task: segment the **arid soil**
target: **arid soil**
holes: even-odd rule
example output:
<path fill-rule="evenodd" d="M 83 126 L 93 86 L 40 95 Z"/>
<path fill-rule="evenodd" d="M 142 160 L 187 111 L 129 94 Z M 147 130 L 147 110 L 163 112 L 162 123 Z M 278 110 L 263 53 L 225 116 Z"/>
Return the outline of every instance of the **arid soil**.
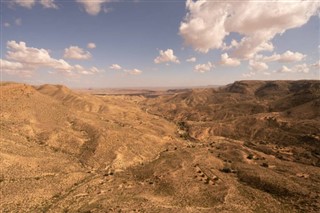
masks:
<path fill-rule="evenodd" d="M 0 87 L 0 212 L 7 212 L 317 212 L 320 208 L 320 111 L 320 81 L 285 81 L 265 82 L 255 81 L 253 82 L 238 82 L 219 89 L 172 90 L 157 97 L 149 98 L 145 91 L 131 95 L 123 95 L 118 91 L 113 95 L 96 95 L 73 91 L 61 85 L 45 85 L 37 87 L 18 83 L 2 83 Z"/>

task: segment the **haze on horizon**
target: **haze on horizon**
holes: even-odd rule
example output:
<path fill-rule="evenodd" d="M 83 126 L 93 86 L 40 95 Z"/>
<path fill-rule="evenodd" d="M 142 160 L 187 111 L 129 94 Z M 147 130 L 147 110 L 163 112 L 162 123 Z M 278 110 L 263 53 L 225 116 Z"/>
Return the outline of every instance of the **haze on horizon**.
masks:
<path fill-rule="evenodd" d="M 320 47 L 319 2 L 315 1 L 238 1 L 178 1 L 102 0 L 96 1 L 76 0 L 72 1 L 48 0 L 12 0 L 10 1 L 1 1 L 1 40 L 0 44 L 1 50 L 0 62 L 1 70 L 1 81 L 13 81 L 34 84 L 62 84 L 72 87 L 167 87 L 221 85 L 238 80 L 275 80 L 320 79 Z"/>

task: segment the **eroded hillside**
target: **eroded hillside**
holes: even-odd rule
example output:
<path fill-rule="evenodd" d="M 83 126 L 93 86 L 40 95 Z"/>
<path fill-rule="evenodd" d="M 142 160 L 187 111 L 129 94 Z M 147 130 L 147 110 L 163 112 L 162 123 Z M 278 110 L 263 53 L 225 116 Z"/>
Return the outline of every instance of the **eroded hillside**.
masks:
<path fill-rule="evenodd" d="M 320 166 L 320 81 L 239 81 L 217 90 L 213 89 L 197 89 L 167 97 L 160 97 L 157 99 L 149 99 L 145 106 L 149 112 L 163 116 L 175 122 L 184 122 L 188 128 L 188 132 L 191 137 L 204 141 L 210 141 L 215 136 L 222 136 L 234 139 L 243 140 L 247 146 L 282 159 L 293 160 L 302 163 L 313 165 Z"/>
<path fill-rule="evenodd" d="M 268 82 L 255 82 L 253 86 L 245 82 L 239 82 L 218 91 L 211 89 L 188 90 L 172 95 L 149 99 L 142 96 L 97 96 L 75 92 L 63 86 L 57 85 L 46 85 L 35 87 L 23 84 L 3 83 L 0 87 L 1 100 L 0 123 L 1 127 L 0 160 L 1 165 L 0 186 L 0 208 L 2 212 L 316 212 L 320 207 L 320 186 L 319 153 L 316 145 L 319 141 L 319 112 L 317 107 L 319 102 L 319 82 L 297 82 L 274 82 L 280 85 L 281 92 L 277 92 L 279 86 L 268 86 Z M 296 157 L 295 149 L 300 153 L 307 151 L 309 156 Z M 287 137 L 291 140 L 276 142 Z M 287 123 L 286 129 L 281 127 L 282 123 Z"/>

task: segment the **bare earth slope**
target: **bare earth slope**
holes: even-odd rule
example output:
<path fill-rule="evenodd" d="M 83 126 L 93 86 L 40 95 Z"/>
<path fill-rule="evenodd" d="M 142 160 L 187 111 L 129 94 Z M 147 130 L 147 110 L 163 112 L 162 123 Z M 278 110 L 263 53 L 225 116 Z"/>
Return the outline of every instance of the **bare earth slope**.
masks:
<path fill-rule="evenodd" d="M 218 90 L 210 89 L 194 90 L 169 97 L 163 97 L 149 100 L 145 106 L 149 112 L 161 115 L 175 122 L 185 122 L 188 127 L 189 134 L 194 138 L 205 141 L 210 141 L 212 136 L 222 136 L 245 141 L 246 145 L 273 155 L 278 157 L 297 161 L 302 163 L 320 166 L 320 81 L 239 81 Z M 280 150 L 287 149 L 286 154 Z"/>
<path fill-rule="evenodd" d="M 268 86 L 269 82 L 238 82 L 219 91 L 211 89 L 199 89 L 153 99 L 147 99 L 141 96 L 96 96 L 75 92 L 61 85 L 46 85 L 35 87 L 23 84 L 9 83 L 1 83 L 0 138 L 0 212 L 260 212 L 316 212 L 320 207 L 320 199 L 319 140 L 319 113 L 317 106 L 319 102 L 319 82 L 310 82 L 279 82 L 275 82 L 281 88 L 281 92 L 275 92 L 278 86 Z M 293 140 L 279 143 L 275 139 L 281 137 Z M 298 160 L 296 153 L 302 154 Z M 286 128 L 280 127 L 286 122 Z M 270 133 L 277 135 L 270 137 Z"/>

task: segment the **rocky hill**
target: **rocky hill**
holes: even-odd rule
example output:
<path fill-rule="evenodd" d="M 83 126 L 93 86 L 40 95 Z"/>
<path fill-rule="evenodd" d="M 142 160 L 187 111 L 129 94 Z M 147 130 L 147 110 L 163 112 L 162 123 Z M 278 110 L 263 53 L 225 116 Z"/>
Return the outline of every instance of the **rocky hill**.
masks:
<path fill-rule="evenodd" d="M 157 98 L 147 98 L 143 96 L 111 95 L 92 95 L 73 91 L 61 85 L 44 85 L 39 87 L 14 83 L 0 83 L 0 212 L 317 212 L 320 206 L 319 131 L 319 81 L 292 81 L 254 82 L 242 81 L 217 89 L 178 90 Z"/>
<path fill-rule="evenodd" d="M 157 99 L 148 100 L 144 106 L 151 113 L 160 115 L 174 122 L 185 122 L 188 127 L 190 136 L 196 139 L 210 142 L 212 136 L 222 136 L 245 141 L 248 146 L 257 148 L 281 158 L 289 158 L 298 162 L 320 166 L 319 156 L 320 152 L 320 81 L 312 81 L 302 80 L 300 81 L 239 81 L 219 89 L 199 89 L 177 94 L 169 97 L 160 97 Z M 290 154 L 284 154 L 279 150 L 285 147 L 290 148 Z"/>

